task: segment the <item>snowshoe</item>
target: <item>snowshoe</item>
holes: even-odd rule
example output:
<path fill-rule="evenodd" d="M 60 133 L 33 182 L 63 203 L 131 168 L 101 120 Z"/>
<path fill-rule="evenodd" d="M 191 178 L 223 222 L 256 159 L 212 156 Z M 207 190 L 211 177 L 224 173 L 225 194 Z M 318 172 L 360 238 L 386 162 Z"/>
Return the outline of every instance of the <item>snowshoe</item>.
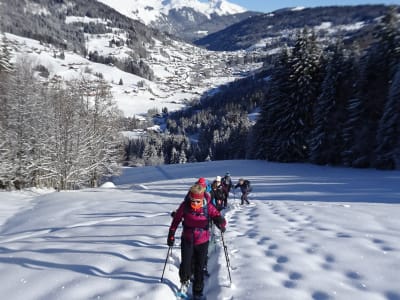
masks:
<path fill-rule="evenodd" d="M 189 299 L 188 291 L 189 287 L 190 281 L 185 281 L 187 282 L 182 282 L 180 289 L 176 292 L 177 299 Z"/>

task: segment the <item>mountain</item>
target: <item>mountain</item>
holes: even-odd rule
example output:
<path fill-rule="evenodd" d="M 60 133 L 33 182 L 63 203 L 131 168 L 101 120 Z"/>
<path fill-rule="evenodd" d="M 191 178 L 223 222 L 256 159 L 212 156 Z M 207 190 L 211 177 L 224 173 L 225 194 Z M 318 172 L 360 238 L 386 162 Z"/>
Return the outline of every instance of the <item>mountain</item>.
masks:
<path fill-rule="evenodd" d="M 14 1 L 10 0 L 1 0 L 0 5 L 0 30 L 6 32 L 21 36 L 38 40 L 44 43 L 48 43 L 66 50 L 71 50 L 81 53 L 85 53 L 85 33 L 101 34 L 107 32 L 111 32 L 112 27 L 127 31 L 138 48 L 141 43 L 151 43 L 153 38 L 164 39 L 163 35 L 157 30 L 150 28 L 139 22 L 122 15 L 113 9 L 94 0 L 75 0 L 71 1 L 57 0 Z M 87 18 L 85 22 L 67 22 L 67 18 L 72 16 Z M 99 20 L 105 20 L 100 23 Z"/>
<path fill-rule="evenodd" d="M 352 40 L 357 35 L 369 35 L 373 25 L 377 23 L 380 17 L 388 11 L 389 7 L 382 5 L 362 5 L 358 6 L 340 6 L 309 8 L 303 8 L 281 9 L 269 14 L 257 15 L 242 21 L 215 33 L 209 35 L 194 42 L 195 44 L 206 48 L 210 50 L 221 51 L 232 51 L 242 49 L 256 48 L 275 49 L 285 44 L 290 44 L 294 39 L 296 35 L 295 33 L 306 26 L 315 30 L 320 39 L 340 37 L 344 39 Z"/>
<path fill-rule="evenodd" d="M 4 32 L 14 59 L 18 56 L 27 57 L 33 62 L 33 67 L 42 70 L 41 74 L 45 74 L 47 80 L 58 78 L 65 80 L 79 78 L 83 74 L 94 80 L 99 76 L 111 85 L 114 98 L 125 116 L 146 115 L 149 110 L 167 108 L 171 111 L 184 107 L 200 98 L 203 93 L 235 79 L 245 76 L 246 72 L 258 68 L 261 64 L 230 63 L 239 60 L 247 54 L 243 52 L 226 53 L 220 52 L 212 52 L 172 38 L 160 31 L 121 14 L 112 8 L 94 0 L 76 0 L 72 1 L 54 0 L 18 1 L 13 5 L 11 0 L 0 0 L 0 35 Z"/>
<path fill-rule="evenodd" d="M 139 21 L 145 24 L 181 38 L 188 41 L 192 41 L 200 38 L 206 35 L 223 29 L 233 24 L 241 21 L 259 13 L 246 11 L 244 8 L 224 0 L 212 0 L 205 2 L 201 2 L 197 0 L 147 0 L 149 1 L 135 0 L 127 1 L 121 0 L 97 0 L 113 8 L 122 14 Z"/>

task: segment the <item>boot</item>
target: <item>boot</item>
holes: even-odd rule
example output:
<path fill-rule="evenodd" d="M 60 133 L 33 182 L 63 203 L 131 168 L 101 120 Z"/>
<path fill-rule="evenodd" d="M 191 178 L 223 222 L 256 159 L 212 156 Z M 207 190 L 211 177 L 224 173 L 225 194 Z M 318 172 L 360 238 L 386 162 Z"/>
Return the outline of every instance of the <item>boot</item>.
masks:
<path fill-rule="evenodd" d="M 189 296 L 188 295 L 188 290 L 190 282 L 188 279 L 187 281 L 181 282 L 181 286 L 178 292 L 180 296 L 185 297 Z"/>

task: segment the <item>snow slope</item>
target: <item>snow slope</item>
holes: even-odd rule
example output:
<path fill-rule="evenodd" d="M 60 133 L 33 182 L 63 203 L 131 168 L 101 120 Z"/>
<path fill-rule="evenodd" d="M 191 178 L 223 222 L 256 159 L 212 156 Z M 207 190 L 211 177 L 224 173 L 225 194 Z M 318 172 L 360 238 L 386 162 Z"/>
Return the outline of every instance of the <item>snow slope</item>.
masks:
<path fill-rule="evenodd" d="M 201 175 L 211 179 L 230 170 L 235 182 L 241 177 L 250 179 L 254 188 L 250 206 L 239 206 L 238 193 L 230 195 L 230 208 L 224 212 L 228 222 L 225 238 L 231 264 L 232 286 L 229 282 L 225 259 L 218 231 L 215 243 L 211 243 L 209 267 L 211 275 L 206 284 L 207 299 L 285 299 L 308 300 L 345 299 L 400 300 L 398 279 L 400 264 L 400 200 L 399 171 L 385 172 L 373 170 L 359 170 L 296 164 L 277 164 L 260 161 L 222 161 L 203 163 L 124 169 L 124 175 L 96 189 L 56 192 L 35 190 L 22 192 L 0 192 L 0 293 L 2 299 L 22 300 L 85 299 L 174 299 L 174 293 L 179 286 L 178 269 L 180 259 L 179 238 L 168 260 L 163 283 L 160 279 L 167 253 L 166 238 L 171 220 L 169 213 L 179 205 L 191 184 Z"/>
<path fill-rule="evenodd" d="M 248 72 L 260 67 L 261 63 L 227 67 L 226 61 L 233 60 L 245 55 L 245 52 L 212 52 L 181 42 L 173 41 L 167 46 L 156 40 L 154 45 L 149 46 L 149 57 L 146 62 L 152 69 L 156 78 L 153 82 L 138 76 L 123 71 L 114 66 L 96 63 L 71 51 L 64 51 L 64 59 L 60 58 L 61 50 L 33 39 L 29 39 L 6 33 L 5 35 L 10 43 L 14 61 L 19 57 L 24 57 L 30 61 L 33 66 L 42 65 L 49 71 L 49 79 L 56 77 L 63 80 L 78 79 L 83 77 L 93 80 L 98 79 L 95 75 L 100 74 L 110 85 L 113 96 L 120 110 L 128 117 L 147 114 L 148 110 L 156 108 L 160 111 L 166 106 L 170 112 L 184 108 L 190 101 L 198 99 L 205 93 L 220 86 L 242 77 Z M 131 50 L 125 46 L 117 47 L 109 47 L 109 40 L 117 37 L 124 39 L 125 33 L 86 35 L 87 51 L 96 51 L 101 55 L 107 57 L 108 55 L 122 59 L 127 56 Z M 69 16 L 65 22 L 83 21 L 88 22 L 104 22 L 105 20 L 87 18 L 82 20 L 77 17 Z M 123 85 L 118 85 L 122 79 Z"/>
<path fill-rule="evenodd" d="M 247 11 L 242 7 L 224 0 L 212 0 L 204 2 L 196 0 L 149 0 L 145 1 L 141 0 L 97 0 L 100 2 L 108 6 L 113 8 L 120 13 L 133 19 L 138 20 L 148 25 L 152 22 L 156 22 L 158 19 L 163 18 L 163 15 L 168 15 L 171 10 L 174 9 L 178 10 L 186 7 L 191 8 L 196 11 L 209 17 L 213 14 L 221 15 L 227 15 L 241 13 Z"/>

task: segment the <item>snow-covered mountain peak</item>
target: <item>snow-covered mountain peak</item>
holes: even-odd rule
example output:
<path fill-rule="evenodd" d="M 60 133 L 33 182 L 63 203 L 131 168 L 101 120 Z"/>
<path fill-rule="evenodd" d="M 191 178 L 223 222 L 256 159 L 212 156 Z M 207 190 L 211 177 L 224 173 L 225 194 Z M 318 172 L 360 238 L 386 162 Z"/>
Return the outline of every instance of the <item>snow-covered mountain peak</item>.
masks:
<path fill-rule="evenodd" d="M 121 13 L 129 17 L 140 21 L 147 25 L 163 17 L 163 15 L 168 15 L 171 10 L 178 10 L 184 8 L 190 8 L 197 12 L 205 15 L 209 18 L 212 14 L 223 15 L 230 15 L 244 12 L 247 10 L 242 7 L 224 0 L 210 0 L 206 2 L 197 0 L 149 0 L 145 1 L 141 0 L 98 0 L 98 1 L 115 9 Z"/>

